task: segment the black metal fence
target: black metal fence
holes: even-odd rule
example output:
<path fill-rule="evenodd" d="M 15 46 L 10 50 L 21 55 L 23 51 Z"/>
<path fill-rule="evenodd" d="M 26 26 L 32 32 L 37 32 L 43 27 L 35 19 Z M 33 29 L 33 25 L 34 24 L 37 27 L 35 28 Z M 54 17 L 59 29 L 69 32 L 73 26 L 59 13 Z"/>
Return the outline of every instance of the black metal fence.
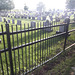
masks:
<path fill-rule="evenodd" d="M 71 32 L 75 31 L 75 29 L 69 31 L 68 29 L 69 25 L 70 24 L 75 24 L 73 21 L 73 23 L 68 23 L 71 21 L 68 19 L 66 19 L 66 23 L 64 24 L 59 24 L 55 22 L 52 22 L 52 25 L 46 26 L 42 25 L 44 24 L 38 23 L 36 24 L 35 28 L 30 28 L 30 24 L 26 25 L 25 24 L 23 25 L 12 25 L 10 26 L 9 24 L 1 25 L 1 29 L 0 34 L 1 39 L 0 56 L 0 75 L 22 75 L 20 74 L 24 75 L 40 66 L 41 65 L 42 65 L 53 59 L 57 56 L 63 52 L 65 52 L 66 46 L 66 42 L 70 32 Z M 60 26 L 64 26 L 66 29 L 67 30 L 61 33 L 56 34 L 56 31 L 58 31 Z M 49 28 L 53 30 L 52 32 L 47 31 Z"/>

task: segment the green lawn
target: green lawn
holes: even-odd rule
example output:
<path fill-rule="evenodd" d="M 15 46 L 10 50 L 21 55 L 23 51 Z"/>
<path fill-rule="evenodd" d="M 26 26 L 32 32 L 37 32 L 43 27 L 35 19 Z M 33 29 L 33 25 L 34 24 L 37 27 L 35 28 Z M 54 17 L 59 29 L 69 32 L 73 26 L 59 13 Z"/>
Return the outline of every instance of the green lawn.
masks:
<path fill-rule="evenodd" d="M 16 64 L 16 73 L 20 72 L 18 71 L 22 72 L 21 71 L 23 72 L 23 68 L 24 66 L 24 71 L 26 71 L 26 69 L 29 70 L 29 67 L 31 69 L 37 65 L 40 64 L 41 60 L 43 62 L 50 58 L 51 57 L 52 57 L 56 54 L 62 50 L 63 50 L 64 40 L 64 36 L 58 36 L 58 37 L 46 40 L 47 41 L 44 41 L 28 46 L 18 49 L 17 49 L 14 51 L 12 51 L 13 62 L 14 66 L 14 73 L 15 71 L 15 62 Z M 57 28 L 52 28 L 53 30 L 53 32 L 49 32 L 51 33 L 44 31 L 46 30 L 39 30 L 26 32 L 17 34 L 11 35 L 10 40 L 11 38 L 11 45 L 12 49 L 14 47 L 21 46 L 22 44 L 26 44 L 30 42 L 36 41 L 42 39 L 47 38 L 55 34 L 56 32 L 59 28 L 60 27 L 55 27 Z M 2 61 L 3 65 L 4 73 L 5 74 L 7 75 L 6 62 L 5 58 L 6 58 L 7 55 L 8 66 L 9 72 L 10 74 L 10 69 L 9 64 L 10 66 L 9 61 L 9 56 L 8 52 L 4 53 L 1 53 Z M 24 27 L 24 22 L 26 25 L 25 24 L 26 28 L 27 30 L 28 28 L 28 22 L 30 27 L 30 24 L 31 20 L 27 20 L 23 19 L 23 21 L 21 18 L 22 22 L 22 30 L 26 29 Z M 9 26 L 10 32 L 14 31 L 19 31 L 20 29 L 20 25 L 17 25 L 17 30 L 16 29 L 16 25 L 11 26 L 13 25 L 10 23 Z M 2 41 L 2 43 L 0 45 L 0 50 L 4 49 L 3 40 L 3 36 L 0 36 L 0 38 Z M 5 35 L 4 34 L 5 46 L 7 49 L 7 36 Z M 3 31 L 6 31 L 5 25 L 4 24 L 6 23 L 0 23 L 1 24 L 3 24 Z M 40 24 L 40 22 L 41 22 L 41 26 L 43 26 L 42 23 L 43 21 L 35 21 Z M 75 28 L 75 25 L 71 25 L 70 28 L 71 30 L 71 28 Z M 0 26 L 0 32 L 2 32 L 1 25 Z M 0 75 L 2 72 L 2 70 L 1 70 L 0 71 Z M 1 69 L 1 65 L 0 64 L 0 70 Z M 74 39 L 74 36 L 71 37 Z M 27 63 L 27 67 L 26 68 L 26 63 Z M 20 64 L 20 68 L 19 70 L 19 66 Z M 15 21 L 17 20 L 16 18 Z M 13 30 L 12 28 L 13 26 Z M 22 41 L 21 39 L 22 37 Z M 40 25 L 39 26 L 40 28 Z M 27 62 L 26 61 L 27 59 Z M 0 62 L 1 63 L 1 60 Z"/>

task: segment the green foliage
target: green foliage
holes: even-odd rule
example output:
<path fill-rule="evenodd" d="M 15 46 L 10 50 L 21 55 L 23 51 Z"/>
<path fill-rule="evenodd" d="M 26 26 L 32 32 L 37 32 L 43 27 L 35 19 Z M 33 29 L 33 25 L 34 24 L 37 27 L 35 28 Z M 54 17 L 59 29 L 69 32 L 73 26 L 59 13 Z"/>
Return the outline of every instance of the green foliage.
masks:
<path fill-rule="evenodd" d="M 66 0 L 66 8 L 71 9 L 75 9 L 75 0 Z"/>
<path fill-rule="evenodd" d="M 0 0 L 0 10 L 10 10 L 14 8 L 15 7 L 13 1 L 11 0 Z"/>
<path fill-rule="evenodd" d="M 37 5 L 37 11 L 42 12 L 45 10 L 45 4 L 44 6 L 43 2 L 39 2 Z"/>
<path fill-rule="evenodd" d="M 24 10 L 28 10 L 28 6 L 24 5 Z"/>

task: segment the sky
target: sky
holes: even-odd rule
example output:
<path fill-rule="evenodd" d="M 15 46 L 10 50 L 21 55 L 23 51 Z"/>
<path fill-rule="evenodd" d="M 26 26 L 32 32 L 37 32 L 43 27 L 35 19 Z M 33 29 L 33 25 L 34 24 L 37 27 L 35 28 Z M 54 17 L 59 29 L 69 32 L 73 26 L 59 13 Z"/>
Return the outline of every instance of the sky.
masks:
<path fill-rule="evenodd" d="M 39 2 L 43 2 L 45 4 L 46 10 L 51 9 L 55 9 L 53 8 L 58 9 L 65 9 L 65 4 L 66 0 L 13 0 L 15 5 L 15 9 L 23 9 L 24 8 L 24 4 L 26 4 L 29 8 L 29 10 L 35 10 L 37 6 L 37 5 Z"/>

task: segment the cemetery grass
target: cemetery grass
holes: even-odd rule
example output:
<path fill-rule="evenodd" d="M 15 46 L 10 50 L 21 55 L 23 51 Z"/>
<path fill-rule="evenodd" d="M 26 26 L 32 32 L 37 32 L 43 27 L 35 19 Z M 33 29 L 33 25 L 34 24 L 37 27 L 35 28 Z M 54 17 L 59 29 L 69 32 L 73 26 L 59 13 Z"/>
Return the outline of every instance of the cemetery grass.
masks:
<path fill-rule="evenodd" d="M 66 51 L 65 56 L 63 53 L 59 56 L 55 58 L 55 59 L 51 61 L 46 64 L 45 64 L 34 71 L 27 75 L 33 75 L 31 74 L 36 75 L 74 75 L 74 70 L 73 72 L 72 67 L 75 67 L 75 46 L 74 46 L 72 47 Z"/>
<path fill-rule="evenodd" d="M 20 66 L 21 68 L 20 69 L 23 73 L 23 65 L 24 67 L 24 72 L 26 69 L 26 62 L 25 59 L 26 61 L 25 51 L 27 51 L 27 69 L 28 71 L 30 66 L 31 70 L 33 68 L 31 67 L 39 64 L 38 63 L 40 64 L 40 61 L 43 61 L 43 62 L 53 56 L 59 52 L 63 49 L 63 47 L 64 35 L 63 37 L 61 36 L 59 37 L 57 37 L 50 40 L 47 40 L 37 44 L 37 43 L 30 46 L 25 48 L 25 47 L 21 49 L 19 49 L 20 61 Z M 22 37 L 23 44 L 22 42 L 21 44 L 21 37 L 20 37 L 19 38 L 18 41 L 19 39 L 19 44 L 18 45 L 25 44 L 25 40 L 27 44 L 28 43 L 30 42 L 28 41 L 29 39 L 31 43 L 32 41 L 33 40 L 33 41 L 40 40 L 40 35 L 41 35 L 41 39 L 49 37 L 53 34 L 55 34 L 55 32 L 53 32 L 49 33 L 45 32 L 45 30 L 41 30 L 40 32 L 40 30 L 36 30 L 36 33 L 35 31 L 31 32 L 29 32 L 29 38 L 28 36 L 28 32 L 24 33 L 22 33 Z M 17 74 L 19 72 L 19 68 L 17 67 L 19 67 L 18 56 L 18 50 L 16 50 L 12 52 L 14 67 L 14 72 L 15 70 L 15 64 L 16 62 L 16 66 Z M 6 68 L 5 53 L 2 53 L 1 55 L 4 66 L 3 64 L 4 69 L 3 67 L 4 71 L 5 69 L 4 73 L 7 74 L 6 70 L 5 66 Z M 14 46 L 18 46 L 17 45 L 17 39 L 15 39 L 17 37 L 17 35 L 13 35 L 14 37 L 14 42 Z M 8 54 L 9 56 L 8 52 L 6 52 L 7 56 L 8 63 L 8 67 L 10 64 L 9 63 L 9 59 Z M 3 45 L 3 40 L 2 43 L 0 45 L 0 50 L 4 48 Z M 7 40 L 6 39 L 7 39 L 6 35 L 3 36 L 5 36 L 6 49 L 7 47 Z M 11 45 L 13 49 L 13 43 L 12 39 L 13 39 L 11 35 Z M 12 29 L 10 25 L 10 30 L 12 33 Z M 16 30 L 16 28 L 14 27 L 13 28 L 15 32 Z M 1 35 L 0 39 L 2 40 L 3 37 Z M 40 50 L 40 43 L 41 45 L 41 53 Z M 22 58 L 24 59 L 24 63 L 23 64 Z M 24 36 L 24 35 L 26 34 L 26 40 Z M 19 36 L 21 36 L 21 34 L 18 34 L 18 37 Z M 29 67 L 29 62 L 30 61 L 31 62 L 30 65 Z M 32 53 L 33 55 L 33 60 L 32 59 Z M 20 29 L 20 27 L 18 27 L 19 31 Z M 30 52 L 30 58 L 29 56 L 29 52 Z M 30 51 L 29 51 L 29 47 L 31 48 L 30 49 Z M 3 72 L 1 71 L 0 71 L 1 74 Z M 5 27 L 3 30 L 5 31 Z M 32 60 L 33 62 L 33 64 L 32 66 Z M 9 70 L 10 72 L 10 68 L 9 66 Z M 23 27 L 22 27 L 23 29 L 25 28 Z M 15 52 L 16 55 L 14 55 Z M 15 57 L 16 61 L 14 59 Z M 0 31 L 2 31 L 1 29 Z M 42 32 L 44 31 L 44 33 Z M 45 35 L 46 33 L 46 37 Z M 50 45 L 51 43 L 51 47 Z M 22 51 L 23 49 L 23 53 Z M 43 51 L 43 55 L 42 53 Z M 35 57 L 36 55 L 36 59 Z M 1 68 L 1 64 L 0 66 Z M 58 31 L 58 28 L 57 29 Z M 40 33 L 41 31 L 41 34 Z M 33 38 L 32 37 L 33 35 Z M 23 54 L 23 57 L 22 56 Z M 42 59 L 43 57 L 43 60 Z"/>

